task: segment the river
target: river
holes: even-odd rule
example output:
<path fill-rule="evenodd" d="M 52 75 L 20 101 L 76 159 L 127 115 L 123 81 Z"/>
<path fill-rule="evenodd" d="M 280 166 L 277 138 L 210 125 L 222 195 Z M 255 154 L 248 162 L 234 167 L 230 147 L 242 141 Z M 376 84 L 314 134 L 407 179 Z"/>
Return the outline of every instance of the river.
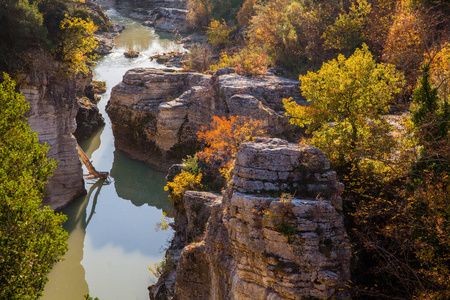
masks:
<path fill-rule="evenodd" d="M 101 58 L 93 69 L 95 80 L 106 81 L 107 92 L 103 94 L 98 105 L 100 111 L 105 119 L 106 125 L 90 139 L 80 144 L 97 170 L 110 172 L 110 182 L 93 181 L 87 180 L 85 184 L 88 194 L 69 205 L 63 212 L 69 217 L 64 226 L 70 235 L 68 242 L 69 248 L 64 260 L 56 265 L 49 275 L 49 280 L 44 291 L 44 300 L 82 300 L 86 294 L 104 300 L 149 300 L 147 287 L 156 280 L 147 267 L 162 260 L 164 251 L 172 235 L 172 231 L 156 231 L 154 228 L 160 220 L 163 212 L 170 213 L 171 206 L 163 189 L 165 173 L 156 171 L 145 164 L 131 159 L 114 148 L 114 139 L 109 118 L 105 111 L 106 104 L 110 97 L 111 88 L 120 82 L 125 72 L 133 67 L 149 67 L 162 68 L 163 66 L 151 61 L 148 57 L 154 54 L 178 50 L 179 46 L 174 43 L 169 34 L 159 35 L 151 28 L 141 26 L 140 22 L 123 16 L 115 9 L 109 8 L 104 11 L 110 16 L 112 23 L 124 25 L 126 28 L 116 40 L 116 46 L 111 53 Z M 131 49 L 142 53 L 138 58 L 130 59 L 125 58 L 123 53 Z"/>

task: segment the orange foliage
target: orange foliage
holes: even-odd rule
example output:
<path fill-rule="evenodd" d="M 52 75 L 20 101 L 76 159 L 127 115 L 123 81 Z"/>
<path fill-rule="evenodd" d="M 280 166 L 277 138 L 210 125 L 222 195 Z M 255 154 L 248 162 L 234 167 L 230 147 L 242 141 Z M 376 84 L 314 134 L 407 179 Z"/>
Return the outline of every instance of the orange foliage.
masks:
<path fill-rule="evenodd" d="M 265 135 L 265 133 L 261 126 L 261 121 L 251 120 L 240 116 L 220 117 L 214 116 L 209 131 L 205 126 L 197 133 L 199 140 L 203 142 L 207 145 L 202 152 L 198 153 L 198 157 L 208 163 L 219 161 L 221 162 L 220 172 L 224 175 L 232 167 L 236 153 L 238 152 L 241 143 L 251 141 L 256 137 Z"/>

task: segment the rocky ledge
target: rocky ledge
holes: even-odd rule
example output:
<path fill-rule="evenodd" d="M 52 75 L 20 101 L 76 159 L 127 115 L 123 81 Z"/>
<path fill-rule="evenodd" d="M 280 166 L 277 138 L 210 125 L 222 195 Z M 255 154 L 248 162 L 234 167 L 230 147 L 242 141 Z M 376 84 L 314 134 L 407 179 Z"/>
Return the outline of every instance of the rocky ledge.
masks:
<path fill-rule="evenodd" d="M 112 89 L 111 97 L 107 106 L 107 112 L 111 120 L 117 148 L 128 153 L 135 158 L 146 161 L 158 167 L 157 161 L 161 162 L 161 155 L 167 159 L 183 157 L 186 153 L 194 151 L 198 145 L 196 133 L 203 126 L 208 126 L 214 116 L 241 115 L 255 120 L 259 120 L 271 136 L 285 134 L 293 129 L 284 114 L 282 99 L 291 97 L 300 104 L 306 104 L 300 93 L 298 81 L 272 76 L 264 76 L 256 78 L 249 78 L 233 73 L 232 69 L 225 68 L 219 70 L 213 75 L 189 72 L 179 73 L 170 70 L 148 69 L 139 68 L 130 70 L 123 76 L 123 81 Z M 157 158 L 155 162 L 155 153 Z"/>
<path fill-rule="evenodd" d="M 169 8 L 159 7 L 161 8 L 156 8 L 148 12 L 146 19 L 143 23 L 144 26 L 148 26 L 153 27 L 157 30 L 171 32 L 185 33 L 189 33 L 190 31 L 186 17 L 189 11 L 185 9 L 173 8 Z"/>
<path fill-rule="evenodd" d="M 175 207 L 175 225 L 176 233 L 170 249 L 167 253 L 167 261 L 174 263 L 160 278 L 157 284 L 149 288 L 151 299 L 314 299 L 348 299 L 345 286 L 350 277 L 350 250 L 343 222 L 340 194 L 344 186 L 336 180 L 336 173 L 330 169 L 330 163 L 319 150 L 310 146 L 301 146 L 278 139 L 258 139 L 252 143 L 245 143 L 238 154 L 231 183 L 222 196 L 204 192 L 186 192 L 182 204 Z M 292 196 L 280 196 L 282 192 L 290 192 Z"/>

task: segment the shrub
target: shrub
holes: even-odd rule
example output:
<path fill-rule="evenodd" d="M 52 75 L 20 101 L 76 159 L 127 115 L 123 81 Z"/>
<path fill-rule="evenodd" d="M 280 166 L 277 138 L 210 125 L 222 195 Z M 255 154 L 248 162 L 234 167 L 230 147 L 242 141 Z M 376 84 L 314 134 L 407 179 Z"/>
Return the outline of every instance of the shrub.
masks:
<path fill-rule="evenodd" d="M 337 59 L 323 64 L 322 68 L 316 73 L 310 72 L 306 75 L 300 77 L 302 93 L 311 104 L 307 106 L 299 106 L 294 101 L 284 100 L 287 115 L 291 117 L 290 123 L 303 127 L 308 126 L 307 133 L 313 133 L 311 143 L 325 152 L 335 168 L 359 162 L 363 157 L 384 160 L 389 151 L 391 142 L 388 134 L 390 126 L 381 115 L 388 112 L 388 104 L 395 93 L 399 92 L 402 81 L 402 76 L 394 70 L 394 66 L 387 66 L 376 63 L 366 45 L 361 49 L 357 49 L 354 54 L 347 59 L 341 54 Z"/>
<path fill-rule="evenodd" d="M 199 140 L 203 142 L 207 145 L 203 150 L 204 151 L 198 153 L 198 157 L 208 163 L 219 161 L 221 162 L 219 169 L 222 175 L 225 176 L 233 166 L 235 156 L 239 149 L 241 143 L 250 141 L 259 136 L 262 136 L 266 133 L 262 130 L 260 121 L 250 120 L 244 117 L 238 116 L 223 117 L 221 118 L 214 116 L 209 129 L 204 127 L 197 133 Z"/>
<path fill-rule="evenodd" d="M 235 31 L 235 27 L 228 27 L 224 19 L 221 24 L 220 21 L 216 20 L 213 19 L 210 24 L 207 28 L 207 39 L 209 43 L 216 46 L 221 45 L 226 45 L 231 44 L 230 37 L 229 39 L 230 34 L 234 29 Z"/>
<path fill-rule="evenodd" d="M 187 171 L 183 170 L 180 174 L 176 175 L 173 181 L 169 181 L 163 189 L 170 192 L 169 198 L 173 205 L 182 205 L 182 198 L 185 192 L 189 190 L 197 189 L 202 187 L 201 181 L 202 177 L 202 172 L 197 175 L 190 173 Z"/>
<path fill-rule="evenodd" d="M 233 56 L 232 60 L 235 67 L 237 73 L 248 76 L 254 76 L 263 75 L 266 73 L 269 60 L 268 55 L 264 52 L 262 48 L 251 46 L 247 46 L 242 49 L 237 53 Z"/>
<path fill-rule="evenodd" d="M 189 48 L 189 52 L 190 53 L 186 54 L 186 58 L 183 64 L 183 71 L 196 71 L 203 72 L 209 69 L 211 62 L 211 58 L 212 52 L 209 47 L 204 47 L 199 44 L 194 44 Z"/>

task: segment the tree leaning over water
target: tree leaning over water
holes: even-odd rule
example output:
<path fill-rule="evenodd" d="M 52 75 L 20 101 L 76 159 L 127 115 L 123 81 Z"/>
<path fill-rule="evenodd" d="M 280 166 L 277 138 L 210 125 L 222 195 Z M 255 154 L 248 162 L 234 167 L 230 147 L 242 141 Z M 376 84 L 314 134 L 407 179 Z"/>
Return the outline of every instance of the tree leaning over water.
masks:
<path fill-rule="evenodd" d="M 46 157 L 48 146 L 38 144 L 37 134 L 32 131 L 22 116 L 30 108 L 23 96 L 15 91 L 15 84 L 8 75 L 4 74 L 4 80 L 0 85 L 0 287 L 0 299 L 38 299 L 41 295 L 47 279 L 47 275 L 55 263 L 59 261 L 67 249 L 66 239 L 68 235 L 61 226 L 66 217 L 61 214 L 56 214 L 48 207 L 41 208 L 46 183 L 56 166 L 56 162 Z"/>

